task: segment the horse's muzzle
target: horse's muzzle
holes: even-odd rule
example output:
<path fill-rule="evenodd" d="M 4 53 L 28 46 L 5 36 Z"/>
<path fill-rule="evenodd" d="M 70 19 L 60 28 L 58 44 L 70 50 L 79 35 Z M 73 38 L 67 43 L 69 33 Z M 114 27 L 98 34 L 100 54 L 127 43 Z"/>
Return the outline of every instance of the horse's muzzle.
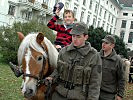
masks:
<path fill-rule="evenodd" d="M 24 97 L 27 98 L 32 98 L 30 97 L 34 96 L 33 90 L 31 89 L 27 89 L 24 94 Z"/>

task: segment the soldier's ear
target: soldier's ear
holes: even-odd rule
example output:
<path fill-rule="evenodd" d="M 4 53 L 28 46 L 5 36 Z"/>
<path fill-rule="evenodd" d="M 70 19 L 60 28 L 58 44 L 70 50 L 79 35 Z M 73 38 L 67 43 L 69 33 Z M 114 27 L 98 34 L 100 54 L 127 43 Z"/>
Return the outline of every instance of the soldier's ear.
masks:
<path fill-rule="evenodd" d="M 90 37 L 88 35 L 85 35 L 85 40 L 86 40 Z"/>

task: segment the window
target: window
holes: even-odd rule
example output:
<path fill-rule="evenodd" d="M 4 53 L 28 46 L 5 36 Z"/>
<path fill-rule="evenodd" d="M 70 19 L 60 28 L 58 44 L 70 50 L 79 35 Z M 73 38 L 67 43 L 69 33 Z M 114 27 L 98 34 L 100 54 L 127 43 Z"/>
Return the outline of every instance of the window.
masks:
<path fill-rule="evenodd" d="M 128 13 L 123 13 L 123 16 L 128 16 Z"/>
<path fill-rule="evenodd" d="M 109 7 L 112 8 L 112 5 Z"/>
<path fill-rule="evenodd" d="M 59 0 L 55 0 L 55 4 L 59 2 Z M 44 3 L 46 0 L 43 0 Z"/>
<path fill-rule="evenodd" d="M 117 23 L 117 18 L 115 21 L 115 27 Z"/>
<path fill-rule="evenodd" d="M 97 24 L 97 27 L 100 27 L 100 19 Z"/>
<path fill-rule="evenodd" d="M 95 12 L 97 15 L 98 8 L 98 4 L 96 4 L 95 8 Z"/>
<path fill-rule="evenodd" d="M 74 7 L 73 13 L 74 11 L 74 15 L 76 18 L 77 8 L 77 7 Z"/>
<path fill-rule="evenodd" d="M 108 22 L 110 22 L 110 15 L 109 13 Z"/>
<path fill-rule="evenodd" d="M 83 22 L 84 14 L 83 10 L 81 13 L 80 21 Z"/>
<path fill-rule="evenodd" d="M 130 29 L 133 29 L 133 21 L 131 21 Z"/>
<path fill-rule="evenodd" d="M 83 5 L 86 5 L 86 0 L 83 0 Z"/>
<path fill-rule="evenodd" d="M 129 35 L 128 39 L 128 43 L 133 43 L 133 32 L 130 32 Z"/>
<path fill-rule="evenodd" d="M 105 3 L 108 4 L 108 1 Z"/>
<path fill-rule="evenodd" d="M 124 39 L 125 31 L 122 30 L 120 33 L 120 38 L 123 40 Z"/>
<path fill-rule="evenodd" d="M 27 20 L 31 20 L 32 14 L 32 12 L 27 12 L 26 15 L 25 19 Z"/>
<path fill-rule="evenodd" d="M 104 14 L 104 19 L 106 19 L 106 10 Z"/>
<path fill-rule="evenodd" d="M 92 7 L 92 0 L 90 0 L 89 10 L 90 9 L 91 11 Z"/>
<path fill-rule="evenodd" d="M 110 34 L 112 31 L 112 27 L 110 27 Z"/>
<path fill-rule="evenodd" d="M 105 22 L 104 20 L 102 26 L 104 30 Z"/>
<path fill-rule="evenodd" d="M 49 1 L 50 0 L 43 0 L 43 4 L 44 2 L 47 6 Z M 60 0 L 56 0 L 55 3 L 58 3 L 59 1 Z M 34 2 L 36 1 L 34 0 L 33 0 Z"/>
<path fill-rule="evenodd" d="M 87 23 L 86 23 L 88 26 L 90 19 L 90 15 L 88 15 L 87 19 Z"/>
<path fill-rule="evenodd" d="M 110 24 L 107 24 L 106 32 L 107 31 L 108 33 L 109 25 Z"/>
<path fill-rule="evenodd" d="M 96 18 L 93 18 L 93 25 L 95 28 L 96 24 Z"/>
<path fill-rule="evenodd" d="M 65 9 L 68 9 L 69 7 L 69 3 L 67 1 L 65 4 Z"/>
<path fill-rule="evenodd" d="M 102 12 L 102 6 L 100 9 L 99 16 L 101 16 Z"/>
<path fill-rule="evenodd" d="M 112 15 L 112 20 L 111 22 L 113 25 L 114 19 Z"/>
<path fill-rule="evenodd" d="M 122 20 L 121 28 L 126 28 L 126 23 L 127 21 L 126 20 Z"/>
<path fill-rule="evenodd" d="M 15 6 L 13 5 L 9 5 L 8 15 L 9 14 L 10 15 L 14 15 L 15 11 Z"/>

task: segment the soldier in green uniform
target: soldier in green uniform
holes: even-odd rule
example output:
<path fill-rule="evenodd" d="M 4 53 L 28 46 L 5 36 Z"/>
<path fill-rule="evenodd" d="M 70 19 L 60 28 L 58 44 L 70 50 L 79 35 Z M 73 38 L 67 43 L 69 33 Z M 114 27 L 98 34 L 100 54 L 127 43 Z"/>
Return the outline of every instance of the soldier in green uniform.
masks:
<path fill-rule="evenodd" d="M 125 79 L 125 67 L 121 58 L 116 53 L 114 49 L 116 39 L 115 41 L 115 39 L 112 35 L 108 35 L 101 41 L 103 41 L 102 46 L 102 51 L 101 49 L 100 53 L 102 60 L 102 81 L 101 85 L 100 96 L 99 100 L 122 100 L 123 95 L 124 95 Z"/>
<path fill-rule="evenodd" d="M 53 93 L 52 100 L 98 100 L 100 92 L 101 78 L 102 73 L 101 70 L 102 70 L 101 66 L 101 59 L 99 53 L 92 47 L 91 46 L 89 42 L 85 42 L 88 38 L 88 29 L 86 24 L 82 23 L 75 23 L 71 32 L 69 33 L 72 34 L 72 42 L 70 45 L 63 48 L 62 49 L 59 53 L 57 65 L 57 67 L 52 74 L 48 77 L 46 78 L 49 80 L 57 81 L 57 87 L 55 88 L 55 92 Z"/>

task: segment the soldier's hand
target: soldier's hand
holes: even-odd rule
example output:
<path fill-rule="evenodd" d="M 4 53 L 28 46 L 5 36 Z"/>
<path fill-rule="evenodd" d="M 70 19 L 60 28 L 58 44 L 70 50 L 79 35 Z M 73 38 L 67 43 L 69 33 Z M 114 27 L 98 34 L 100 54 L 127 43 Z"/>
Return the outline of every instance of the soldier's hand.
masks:
<path fill-rule="evenodd" d="M 45 80 L 45 85 L 48 85 L 49 83 L 52 84 L 53 78 L 51 77 L 46 77 Z"/>
<path fill-rule="evenodd" d="M 116 100 L 122 100 L 122 99 L 119 95 L 118 97 L 117 95 Z"/>

